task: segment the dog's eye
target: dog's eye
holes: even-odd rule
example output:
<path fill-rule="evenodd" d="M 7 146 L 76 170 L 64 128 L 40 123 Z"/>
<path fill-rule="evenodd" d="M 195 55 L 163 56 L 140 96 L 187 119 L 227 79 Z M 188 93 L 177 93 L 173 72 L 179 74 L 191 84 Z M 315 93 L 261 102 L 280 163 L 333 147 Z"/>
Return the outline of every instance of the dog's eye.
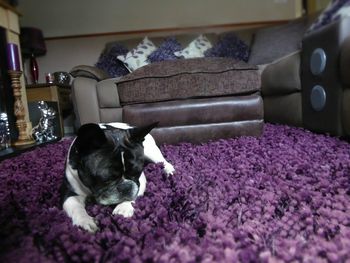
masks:
<path fill-rule="evenodd" d="M 142 170 L 141 170 L 135 169 L 137 170 L 126 171 L 125 175 L 124 175 L 126 179 L 131 179 L 129 180 L 137 181 L 139 179 L 142 172 Z"/>
<path fill-rule="evenodd" d="M 120 173 L 114 172 L 109 172 L 108 174 L 104 173 L 105 174 L 101 174 L 97 177 L 103 182 L 115 181 L 120 180 L 121 176 L 122 177 Z"/>

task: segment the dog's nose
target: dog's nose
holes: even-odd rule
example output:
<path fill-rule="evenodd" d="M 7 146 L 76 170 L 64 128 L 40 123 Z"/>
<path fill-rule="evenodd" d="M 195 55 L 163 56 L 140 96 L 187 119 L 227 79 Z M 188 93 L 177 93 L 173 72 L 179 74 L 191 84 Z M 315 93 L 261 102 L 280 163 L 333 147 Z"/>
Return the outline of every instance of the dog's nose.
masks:
<path fill-rule="evenodd" d="M 128 200 L 132 200 L 136 199 L 139 187 L 138 186 L 134 181 L 126 179 L 125 179 L 117 186 L 117 190 L 123 198 L 123 199 Z"/>

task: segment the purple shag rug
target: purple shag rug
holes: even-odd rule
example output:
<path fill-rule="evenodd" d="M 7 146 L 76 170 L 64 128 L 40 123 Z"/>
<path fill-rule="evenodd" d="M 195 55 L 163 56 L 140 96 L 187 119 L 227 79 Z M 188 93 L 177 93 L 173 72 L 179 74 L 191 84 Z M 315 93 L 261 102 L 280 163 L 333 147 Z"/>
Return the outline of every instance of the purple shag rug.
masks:
<path fill-rule="evenodd" d="M 148 182 L 146 194 L 135 202 L 135 215 L 129 219 L 110 215 L 113 208 L 94 205 L 88 207 L 89 213 L 97 218 L 101 231 L 93 235 L 73 226 L 59 206 L 59 187 L 63 177 L 65 157 L 70 143 L 68 139 L 36 149 L 0 163 L 0 262 L 240 262 L 344 262 L 350 260 L 350 146 L 347 142 L 324 135 L 317 135 L 302 129 L 285 126 L 266 124 L 263 135 L 259 138 L 247 137 L 212 142 L 200 145 L 185 144 L 165 145 L 161 148 L 165 156 L 176 167 L 176 174 L 168 179 L 164 176 L 160 164 L 149 164 L 145 171 Z"/>

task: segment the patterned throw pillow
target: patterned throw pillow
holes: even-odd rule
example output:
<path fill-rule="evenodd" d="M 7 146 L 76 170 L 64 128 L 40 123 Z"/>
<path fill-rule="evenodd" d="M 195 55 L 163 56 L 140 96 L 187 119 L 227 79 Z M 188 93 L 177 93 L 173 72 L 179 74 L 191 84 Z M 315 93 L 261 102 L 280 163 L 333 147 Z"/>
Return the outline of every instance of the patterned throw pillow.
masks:
<path fill-rule="evenodd" d="M 131 72 L 139 68 L 148 64 L 149 64 L 148 60 L 148 55 L 149 55 L 154 51 L 157 49 L 157 48 L 152 41 L 147 38 L 149 37 L 145 37 L 137 46 L 137 47 L 130 51 L 125 55 L 118 56 L 117 58 L 124 63 L 124 64 L 129 70 Z"/>
<path fill-rule="evenodd" d="M 179 57 L 188 58 L 197 58 L 206 56 L 204 54 L 208 49 L 212 48 L 212 45 L 209 40 L 205 36 L 201 35 L 194 40 L 184 49 L 180 51 L 174 52 L 175 56 Z"/>
<path fill-rule="evenodd" d="M 104 50 L 101 54 L 95 66 L 100 69 L 105 71 L 106 72 L 112 77 L 116 77 L 123 76 L 129 73 L 129 71 L 121 61 L 117 59 L 118 56 L 127 54 L 128 50 L 128 49 L 121 45 L 122 44 L 114 43 L 108 50 Z"/>
<path fill-rule="evenodd" d="M 341 18 L 346 16 L 350 17 L 350 0 L 334 0 L 329 3 L 329 4 L 315 21 L 306 32 L 306 34 L 308 34 L 328 24 Z"/>
<path fill-rule="evenodd" d="M 236 34 L 232 33 L 228 33 L 220 37 L 220 38 L 216 44 L 211 48 L 206 51 L 205 54 L 206 57 L 228 57 L 247 62 L 249 57 L 249 47 L 245 42 L 238 38 Z"/>
<path fill-rule="evenodd" d="M 160 45 L 158 49 L 151 53 L 148 57 L 148 59 L 151 63 L 156 62 L 168 60 L 174 60 L 179 58 L 173 54 L 175 53 L 173 52 L 179 51 L 183 48 L 182 47 L 180 43 L 174 38 L 176 37 L 170 37 L 166 39 L 165 39 L 163 43 Z"/>

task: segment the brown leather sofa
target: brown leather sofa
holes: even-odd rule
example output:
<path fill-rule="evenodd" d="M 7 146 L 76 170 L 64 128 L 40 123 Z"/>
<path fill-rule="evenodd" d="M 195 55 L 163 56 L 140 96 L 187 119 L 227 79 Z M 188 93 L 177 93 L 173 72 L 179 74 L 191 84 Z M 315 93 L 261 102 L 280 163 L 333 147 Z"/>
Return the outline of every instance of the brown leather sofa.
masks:
<path fill-rule="evenodd" d="M 263 121 L 305 127 L 313 131 L 330 133 L 334 135 L 350 135 L 350 126 L 349 77 L 346 71 L 350 62 L 349 53 L 348 20 L 337 21 L 305 37 L 304 34 L 314 17 L 300 18 L 286 25 L 258 30 L 250 43 L 251 53 L 249 64 L 258 65 L 259 71 L 255 66 L 243 65 L 231 65 L 232 74 L 211 82 L 210 74 L 221 74 L 220 66 L 199 81 L 200 72 L 193 67 L 180 73 L 186 75 L 196 74 L 192 77 L 201 83 L 207 82 L 211 85 L 196 85 L 188 80 L 177 79 L 179 86 L 172 90 L 166 90 L 164 97 L 164 82 L 153 86 L 152 81 L 142 82 L 130 89 L 131 82 L 136 82 L 140 79 L 147 79 L 147 72 L 158 65 L 148 65 L 123 78 L 108 78 L 104 73 L 93 67 L 87 66 L 79 66 L 73 69 L 71 73 L 75 78 L 73 82 L 73 102 L 78 126 L 88 122 L 127 122 L 133 125 L 139 125 L 153 121 L 160 121 L 159 127 L 152 132 L 159 143 L 174 143 L 187 141 L 196 143 L 216 139 L 247 135 L 257 136 L 262 133 Z M 312 74 L 310 67 L 312 53 L 318 47 L 326 51 L 327 63 L 321 74 Z M 245 83 L 240 83 L 241 74 L 249 71 L 251 75 L 244 75 Z M 316 68 L 319 58 L 317 54 L 312 63 Z M 313 86 L 323 86 L 323 91 L 318 88 L 312 92 Z M 185 66 L 180 64 L 172 68 L 182 68 Z M 206 62 L 202 69 L 206 68 L 211 62 Z M 164 72 L 172 72 L 171 67 Z M 165 76 L 155 76 L 159 80 Z M 166 68 L 161 66 L 159 72 Z M 189 91 L 183 94 L 182 90 Z M 176 76 L 179 72 L 172 73 Z"/>

